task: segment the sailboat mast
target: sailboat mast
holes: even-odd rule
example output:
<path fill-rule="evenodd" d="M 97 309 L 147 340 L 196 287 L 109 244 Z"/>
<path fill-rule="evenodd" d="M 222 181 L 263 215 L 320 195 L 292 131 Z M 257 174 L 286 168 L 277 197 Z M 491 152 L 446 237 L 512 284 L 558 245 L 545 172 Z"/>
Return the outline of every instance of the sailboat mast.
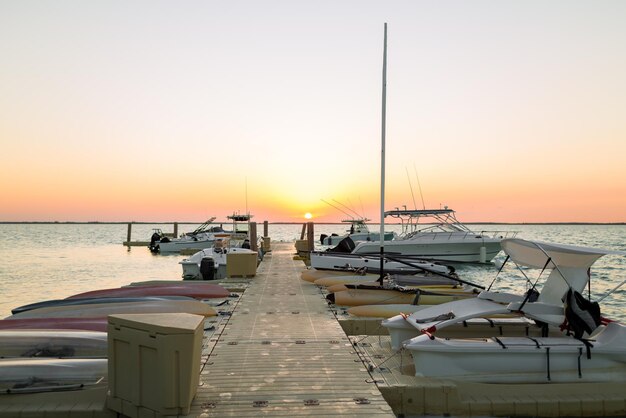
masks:
<path fill-rule="evenodd" d="M 384 208 L 385 186 L 385 144 L 386 122 L 386 83 L 387 61 L 387 23 L 384 23 L 384 43 L 383 60 L 382 83 L 382 95 L 381 140 L 381 171 L 380 222 L 380 235 L 379 239 L 380 245 L 380 276 L 379 280 L 381 285 L 383 284 L 384 270 Z"/>

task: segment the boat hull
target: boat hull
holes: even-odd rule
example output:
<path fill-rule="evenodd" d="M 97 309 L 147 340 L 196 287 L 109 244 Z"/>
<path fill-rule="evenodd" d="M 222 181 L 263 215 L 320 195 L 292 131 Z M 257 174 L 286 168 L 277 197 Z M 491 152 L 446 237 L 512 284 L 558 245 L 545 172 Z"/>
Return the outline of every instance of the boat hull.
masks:
<path fill-rule="evenodd" d="M 319 270 L 345 270 L 346 268 L 355 269 L 366 269 L 371 273 L 380 271 L 380 258 L 372 255 L 367 256 L 359 254 L 347 254 L 328 252 L 311 252 L 310 257 L 310 267 Z M 402 262 L 393 261 L 386 259 L 383 264 L 383 268 L 385 272 L 394 273 L 403 273 L 407 274 L 426 271 L 432 271 L 444 274 L 448 274 L 453 271 L 447 266 L 436 264 L 427 261 L 407 259 Z M 410 263 L 414 265 L 413 268 L 405 263 Z M 378 246 L 376 251 L 380 251 Z"/>
<path fill-rule="evenodd" d="M 385 242 L 384 246 L 386 252 L 414 256 L 430 260 L 446 262 L 489 263 L 500 251 L 501 247 L 500 240 L 488 238 L 445 239 L 444 234 L 438 239 L 419 240 L 407 239 L 401 239 Z M 352 254 L 376 253 L 380 248 L 380 242 L 364 242 L 357 244 Z"/>
<path fill-rule="evenodd" d="M 465 340 L 432 338 L 425 335 L 416 337 L 403 345 L 412 355 L 417 376 L 456 379 L 487 383 L 526 383 L 626 381 L 626 362 L 625 327 L 618 324 L 609 324 L 597 337 L 590 348 L 590 356 L 587 355 L 587 347 L 582 341 L 569 337 L 549 337 L 545 338 L 511 337 Z"/>

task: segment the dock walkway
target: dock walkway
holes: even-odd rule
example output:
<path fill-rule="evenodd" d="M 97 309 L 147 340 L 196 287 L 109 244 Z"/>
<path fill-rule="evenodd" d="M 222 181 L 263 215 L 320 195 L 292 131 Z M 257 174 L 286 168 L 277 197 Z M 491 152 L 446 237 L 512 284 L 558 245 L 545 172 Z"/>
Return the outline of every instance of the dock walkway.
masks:
<path fill-rule="evenodd" d="M 256 277 L 248 280 L 248 285 L 234 307 L 229 317 L 221 324 L 205 347 L 200 387 L 194 400 L 189 416 L 325 416 L 395 416 L 320 292 L 316 287 L 299 279 L 303 264 L 293 260 L 293 243 L 273 243 L 272 253 L 267 255 L 259 267 Z"/>

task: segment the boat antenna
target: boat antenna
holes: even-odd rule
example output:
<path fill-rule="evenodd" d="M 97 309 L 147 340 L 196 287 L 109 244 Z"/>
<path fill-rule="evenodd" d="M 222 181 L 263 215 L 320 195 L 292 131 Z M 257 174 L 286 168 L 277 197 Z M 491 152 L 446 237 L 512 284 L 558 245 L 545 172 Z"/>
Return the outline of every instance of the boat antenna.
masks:
<path fill-rule="evenodd" d="M 362 212 L 364 216 L 363 216 L 365 219 L 365 212 L 361 197 L 359 195 L 359 199 L 361 207 Z"/>
<path fill-rule="evenodd" d="M 382 97 L 381 132 L 381 169 L 380 214 L 380 233 L 379 237 L 380 247 L 380 273 L 379 282 L 381 286 L 383 285 L 384 271 L 384 207 L 385 185 L 385 144 L 386 122 L 386 93 L 387 59 L 387 24 L 385 21 L 384 26 L 384 43 L 383 58 L 382 81 Z"/>
<path fill-rule="evenodd" d="M 417 209 L 415 201 L 415 199 L 413 191 L 409 174 L 408 170 L 405 166 L 406 174 L 407 172 L 407 178 L 408 180 L 411 193 L 413 202 L 414 204 L 414 208 Z"/>
<path fill-rule="evenodd" d="M 423 210 L 426 210 L 425 206 L 424 199 L 421 186 L 415 165 L 414 163 L 414 170 L 417 181 L 421 199 L 423 207 Z"/>
<path fill-rule="evenodd" d="M 341 212 L 347 216 L 351 218 L 353 218 L 353 216 L 347 212 L 338 207 L 323 199 L 321 199 L 321 201 Z"/>

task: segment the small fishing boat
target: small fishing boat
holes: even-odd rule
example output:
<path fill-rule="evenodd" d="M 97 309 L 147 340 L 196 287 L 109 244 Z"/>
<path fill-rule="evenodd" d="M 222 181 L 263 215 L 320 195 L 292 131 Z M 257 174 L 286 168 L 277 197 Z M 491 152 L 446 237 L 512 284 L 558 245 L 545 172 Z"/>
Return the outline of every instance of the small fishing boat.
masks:
<path fill-rule="evenodd" d="M 232 231 L 225 231 L 222 226 L 213 224 L 213 222 L 216 218 L 212 217 L 197 228 L 191 232 L 182 234 L 179 238 L 170 238 L 161 233 L 160 230 L 153 232 L 149 246 L 150 251 L 155 252 L 168 253 L 179 252 L 184 249 L 201 249 L 211 246 L 215 240 L 228 237 L 232 235 Z"/>
<path fill-rule="evenodd" d="M 435 309 L 425 309 L 404 317 L 405 321 L 419 330 L 422 334 L 403 343 L 403 347 L 411 352 L 417 376 L 422 376 L 457 379 L 491 383 L 529 383 L 626 381 L 626 326 L 601 319 L 599 305 L 584 298 L 581 294 L 588 284 L 590 277 L 590 268 L 597 259 L 608 254 L 626 255 L 622 252 L 514 239 L 502 241 L 503 248 L 516 265 L 551 271 L 535 301 L 532 293 L 528 293 L 519 299 L 506 304 L 479 298 L 475 300 L 478 304 L 458 309 L 459 302 L 439 306 Z M 465 339 L 444 339 L 436 336 L 437 331 L 473 318 L 484 317 L 498 313 L 514 313 L 547 325 L 564 329 L 561 335 L 554 337 L 500 337 Z"/>
<path fill-rule="evenodd" d="M 320 243 L 323 245 L 336 245 L 345 238 L 349 237 L 354 241 L 380 241 L 380 232 L 371 232 L 366 223 L 371 219 L 363 218 L 343 219 L 341 222 L 350 225 L 350 229 L 346 230 L 347 233 L 342 235 L 334 234 L 329 235 L 323 234 L 320 235 Z M 394 239 L 397 235 L 393 232 L 384 232 L 384 240 L 386 241 Z"/>
<path fill-rule="evenodd" d="M 191 256 L 179 262 L 182 267 L 182 278 L 185 280 L 221 280 L 227 277 L 227 261 L 230 255 L 241 254 L 254 255 L 258 261 L 261 255 L 259 251 L 252 250 L 249 235 L 249 225 L 252 215 L 235 213 L 227 217 L 232 223 L 233 234 L 227 238 L 216 240 L 212 245 L 201 247 L 202 249 Z"/>
<path fill-rule="evenodd" d="M 83 358 L 87 357 L 96 358 L 105 358 L 107 354 L 107 333 L 93 331 L 37 329 L 39 330 L 19 329 L 15 330 L 0 330 L 0 358 L 21 357 L 28 357 Z"/>
<path fill-rule="evenodd" d="M 227 277 L 227 261 L 229 255 L 242 254 L 247 254 L 258 258 L 258 252 L 248 248 L 228 245 L 228 243 L 222 245 L 221 241 L 217 241 L 213 247 L 204 249 L 195 253 L 191 256 L 179 262 L 183 269 L 182 278 L 185 280 L 221 280 Z"/>
<path fill-rule="evenodd" d="M 358 247 L 361 243 L 355 244 L 349 236 L 343 240 L 335 247 L 326 251 L 312 251 L 310 254 L 310 268 L 318 270 L 328 270 L 365 269 L 370 273 L 375 273 L 380 271 L 381 265 L 379 252 L 373 251 L 369 254 L 358 254 L 354 253 L 354 249 Z M 405 273 L 407 274 L 419 272 L 435 272 L 447 274 L 454 272 L 452 267 L 440 264 L 430 261 L 426 261 L 420 258 L 406 255 L 399 255 L 386 250 L 383 262 L 383 268 L 386 273 Z M 386 247 L 394 241 L 385 242 Z"/>

